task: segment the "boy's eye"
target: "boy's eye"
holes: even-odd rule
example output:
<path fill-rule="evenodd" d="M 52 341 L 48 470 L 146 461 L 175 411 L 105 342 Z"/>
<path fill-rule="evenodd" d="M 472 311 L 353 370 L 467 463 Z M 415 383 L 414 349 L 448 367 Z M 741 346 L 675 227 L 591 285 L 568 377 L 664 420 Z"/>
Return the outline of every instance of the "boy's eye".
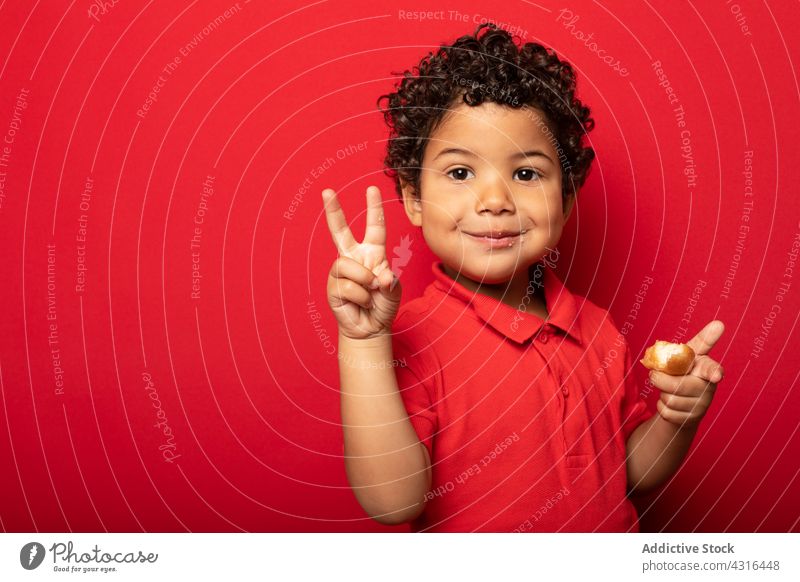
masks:
<path fill-rule="evenodd" d="M 531 168 L 524 168 L 517 171 L 516 173 L 521 181 L 532 181 L 540 179 L 540 174 L 535 170 Z"/>
<path fill-rule="evenodd" d="M 472 172 L 465 168 L 455 168 L 447 172 L 447 175 L 452 177 L 455 181 L 462 181 L 467 179 Z"/>
<path fill-rule="evenodd" d="M 533 181 L 538 180 L 541 176 L 538 171 L 532 168 L 524 168 L 516 171 L 515 174 L 520 181 Z M 463 181 L 472 177 L 474 177 L 474 173 L 470 170 L 462 167 L 463 168 L 454 168 L 445 173 L 456 181 Z"/>

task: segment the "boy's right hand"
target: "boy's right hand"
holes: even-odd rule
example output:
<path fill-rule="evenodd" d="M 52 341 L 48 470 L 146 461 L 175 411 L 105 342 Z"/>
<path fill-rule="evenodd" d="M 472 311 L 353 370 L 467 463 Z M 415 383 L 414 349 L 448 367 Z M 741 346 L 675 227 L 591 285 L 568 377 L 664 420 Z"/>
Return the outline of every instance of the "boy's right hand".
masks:
<path fill-rule="evenodd" d="M 328 302 L 338 322 L 339 332 L 352 339 L 365 339 L 389 333 L 400 304 L 401 286 L 390 269 L 385 250 L 386 232 L 380 190 L 373 185 L 367 188 L 367 223 L 363 242 L 356 243 L 334 190 L 325 188 L 322 192 L 328 226 L 339 254 L 331 269 L 327 286 Z"/>

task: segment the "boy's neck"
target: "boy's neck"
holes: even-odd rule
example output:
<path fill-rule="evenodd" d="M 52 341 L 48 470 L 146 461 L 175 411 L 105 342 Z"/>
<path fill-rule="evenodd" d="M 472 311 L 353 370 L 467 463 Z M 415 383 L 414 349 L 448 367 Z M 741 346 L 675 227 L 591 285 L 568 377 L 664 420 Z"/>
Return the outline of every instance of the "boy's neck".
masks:
<path fill-rule="evenodd" d="M 530 285 L 530 272 L 536 265 L 522 271 L 509 281 L 505 283 L 493 284 L 482 284 L 471 279 L 443 264 L 443 269 L 446 274 L 469 290 L 478 293 L 491 297 L 515 309 L 520 309 L 546 320 L 549 315 L 544 297 L 543 288 L 537 285 Z M 522 300 L 529 295 L 530 300 L 525 302 Z"/>

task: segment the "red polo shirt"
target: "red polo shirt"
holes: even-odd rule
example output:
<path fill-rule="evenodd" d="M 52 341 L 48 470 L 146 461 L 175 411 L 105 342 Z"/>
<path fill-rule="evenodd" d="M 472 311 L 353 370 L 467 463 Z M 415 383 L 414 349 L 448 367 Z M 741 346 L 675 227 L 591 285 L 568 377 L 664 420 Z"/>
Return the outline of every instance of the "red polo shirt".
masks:
<path fill-rule="evenodd" d="M 624 337 L 615 327 L 608 312 L 582 297 L 570 293 L 550 267 L 539 267 L 549 316 L 547 321 L 526 311 L 525 304 L 518 309 L 481 294 L 474 293 L 444 274 L 439 261 L 433 264 L 435 279 L 420 297 L 402 306 L 393 326 L 393 344 L 398 384 L 413 427 L 431 455 L 433 481 L 424 513 L 412 523 L 412 531 L 445 532 L 546 532 L 639 531 L 637 513 L 626 495 L 626 440 L 637 426 L 651 416 L 630 372 L 632 358 Z"/>

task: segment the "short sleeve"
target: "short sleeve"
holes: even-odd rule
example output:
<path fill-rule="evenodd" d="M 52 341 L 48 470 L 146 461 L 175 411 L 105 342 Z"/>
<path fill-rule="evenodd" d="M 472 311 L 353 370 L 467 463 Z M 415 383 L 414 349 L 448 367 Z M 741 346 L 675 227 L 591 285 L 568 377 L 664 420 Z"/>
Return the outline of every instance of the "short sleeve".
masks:
<path fill-rule="evenodd" d="M 637 427 L 652 416 L 645 399 L 642 395 L 636 379 L 635 369 L 633 367 L 633 357 L 626 336 L 619 331 L 610 312 L 606 312 L 616 338 L 616 345 L 622 342 L 624 369 L 620 371 L 623 378 L 624 388 L 620 410 L 621 428 L 626 444 L 630 436 Z"/>
<path fill-rule="evenodd" d="M 398 388 L 411 423 L 415 430 L 419 439 L 427 449 L 431 459 L 433 459 L 433 441 L 438 425 L 436 408 L 437 402 L 437 379 L 440 373 L 435 364 L 435 359 L 430 352 L 430 346 L 418 326 L 404 329 L 401 327 L 392 334 L 393 354 Z"/>
<path fill-rule="evenodd" d="M 647 403 L 642 395 L 636 380 L 633 367 L 632 354 L 626 340 L 624 344 L 625 356 L 624 361 L 625 368 L 623 372 L 625 380 L 624 382 L 625 386 L 621 409 L 622 429 L 625 442 L 627 443 L 628 439 L 632 433 L 640 424 L 649 419 L 652 415 L 648 408 Z"/>

